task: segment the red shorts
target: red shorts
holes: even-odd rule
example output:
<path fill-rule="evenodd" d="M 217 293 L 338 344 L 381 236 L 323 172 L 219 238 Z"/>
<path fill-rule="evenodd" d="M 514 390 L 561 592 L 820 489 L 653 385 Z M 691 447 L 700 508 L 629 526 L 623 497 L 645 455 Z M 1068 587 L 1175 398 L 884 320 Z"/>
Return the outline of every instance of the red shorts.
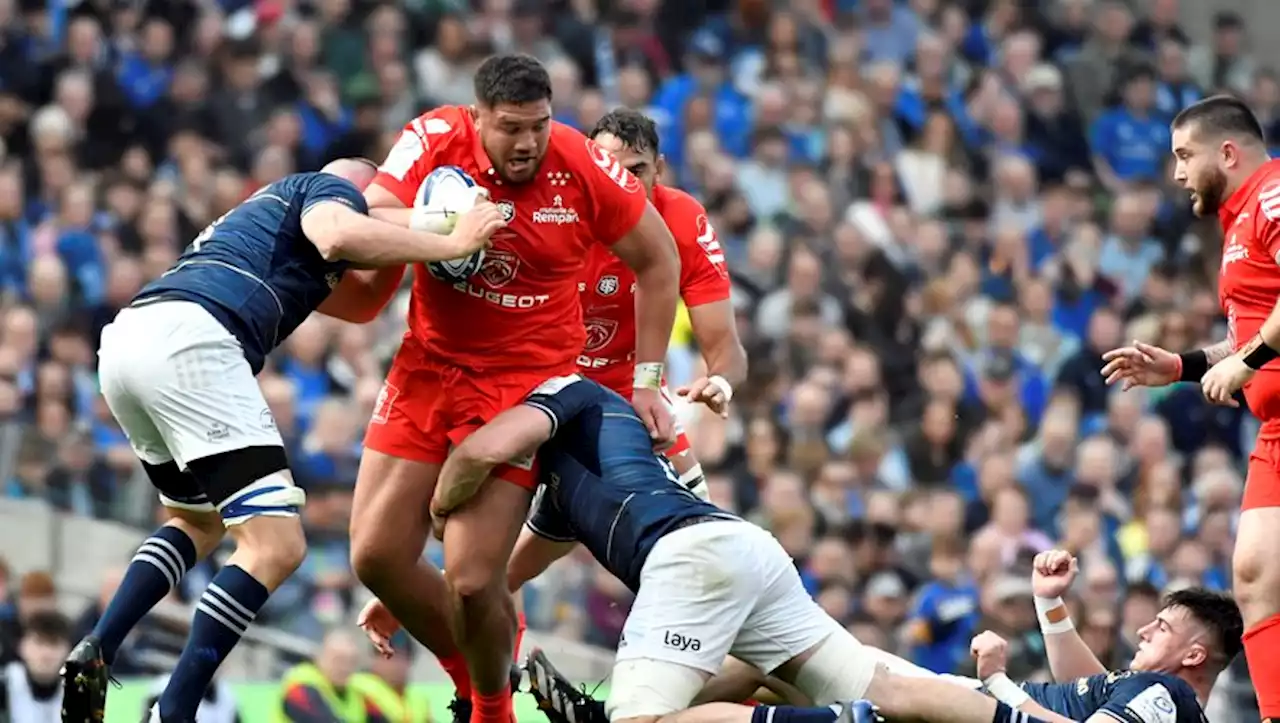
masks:
<path fill-rule="evenodd" d="M 1245 488 L 1242 500 L 1242 510 L 1271 507 L 1280 507 L 1280 439 L 1270 439 L 1265 437 L 1258 440 L 1249 460 Z"/>
<path fill-rule="evenodd" d="M 476 373 L 422 359 L 419 353 L 402 349 L 393 363 L 376 403 L 364 440 L 365 447 L 393 457 L 429 464 L 443 464 L 450 450 L 500 413 L 522 402 L 535 388 L 548 379 L 560 375 L 553 370 Z M 536 461 L 531 457 L 525 461 L 496 466 L 491 475 L 531 490 L 537 486 Z"/>

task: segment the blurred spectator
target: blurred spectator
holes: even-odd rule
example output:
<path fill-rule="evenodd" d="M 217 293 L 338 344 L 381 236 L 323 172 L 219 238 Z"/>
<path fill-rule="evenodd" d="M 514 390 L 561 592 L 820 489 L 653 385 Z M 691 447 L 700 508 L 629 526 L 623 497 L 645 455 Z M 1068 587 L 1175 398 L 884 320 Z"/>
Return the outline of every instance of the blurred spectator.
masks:
<path fill-rule="evenodd" d="M 18 659 L 0 667 L 0 710 L 8 720 L 38 723 L 54 723 L 61 719 L 61 679 L 59 672 L 72 646 L 70 621 L 54 610 L 41 610 L 31 614 L 26 620 L 18 645 Z"/>
<path fill-rule="evenodd" d="M 364 713 L 364 700 L 348 683 L 360 666 L 360 649 L 351 633 L 344 630 L 334 630 L 324 636 L 320 649 L 314 660 L 297 665 L 286 673 L 282 682 L 281 717 L 294 723 L 308 723 L 324 721 L 361 720 Z"/>

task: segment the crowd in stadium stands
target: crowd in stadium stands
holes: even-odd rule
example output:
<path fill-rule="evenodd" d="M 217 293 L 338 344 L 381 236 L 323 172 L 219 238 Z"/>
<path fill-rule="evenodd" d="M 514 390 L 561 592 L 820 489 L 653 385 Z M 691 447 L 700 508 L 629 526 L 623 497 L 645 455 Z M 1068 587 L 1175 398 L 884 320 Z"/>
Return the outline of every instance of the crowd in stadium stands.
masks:
<path fill-rule="evenodd" d="M 1280 130 L 1280 81 L 1249 56 L 1245 18 L 1219 11 L 1208 36 L 1191 38 L 1178 26 L 1178 0 L 1152 0 L 1145 16 L 1118 0 L 707 0 L 413 0 L 379 3 L 356 0 L 1 0 L 0 17 L 0 495 L 43 499 L 62 511 L 149 526 L 154 507 L 127 443 L 96 392 L 96 334 L 147 280 L 167 268 L 197 231 L 263 184 L 343 155 L 382 157 L 404 123 L 429 106 L 471 101 L 471 69 L 490 52 L 530 52 L 551 69 L 558 120 L 585 129 L 616 104 L 644 109 L 659 122 L 671 182 L 696 194 L 708 208 L 733 269 L 734 301 L 752 367 L 726 421 L 684 410 L 715 500 L 770 529 L 794 556 L 814 596 L 865 641 L 899 651 L 936 670 L 964 669 L 971 632 L 990 627 L 1014 642 L 1009 674 L 1018 679 L 1045 669 L 1024 562 L 1054 544 L 1082 558 L 1076 623 L 1105 662 L 1122 665 L 1163 589 L 1194 583 L 1229 588 L 1229 557 L 1253 419 L 1243 410 L 1207 407 L 1195 386 L 1113 394 L 1099 375 L 1101 352 L 1134 337 L 1179 351 L 1223 339 L 1216 294 L 1217 232 L 1192 220 L 1186 195 L 1170 187 L 1167 120 L 1182 106 L 1212 92 L 1245 96 L 1269 128 Z M 327 627 L 352 620 L 356 596 L 345 531 L 362 431 L 405 323 L 403 296 L 376 322 L 359 328 L 315 316 L 291 337 L 260 378 L 309 500 L 304 512 L 312 547 L 301 571 L 271 600 L 259 621 L 319 639 Z M 627 607 L 626 589 L 582 556 L 559 565 L 526 592 L 531 623 L 607 647 L 616 644 Z M 54 590 L 48 577 L 0 574 L 0 595 L 18 606 L 0 613 L 0 650 L 11 650 L 25 600 Z M 673 381 L 690 376 L 699 360 L 680 321 L 670 359 Z M 210 574 L 201 566 L 187 580 L 198 591 Z"/>

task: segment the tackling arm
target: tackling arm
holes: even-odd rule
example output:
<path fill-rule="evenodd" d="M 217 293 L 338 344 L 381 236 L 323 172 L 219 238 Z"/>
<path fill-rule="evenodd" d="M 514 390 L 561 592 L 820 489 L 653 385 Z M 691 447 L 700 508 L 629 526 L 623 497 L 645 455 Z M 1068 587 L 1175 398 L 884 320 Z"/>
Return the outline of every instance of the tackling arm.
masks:
<path fill-rule="evenodd" d="M 637 278 L 636 309 L 636 364 L 664 363 L 670 339 L 679 297 L 680 260 L 673 237 L 665 222 L 652 205 L 648 203 L 637 225 L 609 248 L 635 272 Z"/>
<path fill-rule="evenodd" d="M 359 264 L 377 267 L 452 259 L 470 253 L 466 239 L 416 231 L 372 218 L 338 202 L 321 202 L 312 206 L 304 213 L 301 222 L 303 232 L 317 248 L 324 259 L 331 261 L 344 260 Z"/>
<path fill-rule="evenodd" d="M 442 469 L 432 505 L 432 514 L 438 517 L 446 516 L 473 496 L 495 467 L 512 459 L 534 453 L 540 445 L 550 439 L 554 430 L 553 420 L 544 412 L 532 406 L 521 404 L 503 412 L 472 434 L 450 454 Z"/>
<path fill-rule="evenodd" d="M 349 270 L 317 310 L 321 313 L 345 321 L 361 324 L 371 322 L 390 301 L 394 296 L 404 275 L 405 267 L 397 265 L 375 270 Z"/>
<path fill-rule="evenodd" d="M 690 319 L 695 339 L 707 363 L 708 376 L 720 376 L 734 388 L 745 381 L 747 371 L 747 354 L 738 336 L 736 319 L 731 301 L 726 299 L 689 308 Z"/>

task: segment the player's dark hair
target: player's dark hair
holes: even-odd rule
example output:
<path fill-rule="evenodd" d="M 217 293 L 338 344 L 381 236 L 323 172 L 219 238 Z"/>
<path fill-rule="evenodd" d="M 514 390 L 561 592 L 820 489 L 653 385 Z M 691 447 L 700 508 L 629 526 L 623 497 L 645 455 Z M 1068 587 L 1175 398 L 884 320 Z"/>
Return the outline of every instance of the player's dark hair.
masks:
<path fill-rule="evenodd" d="M 71 641 L 72 627 L 70 620 L 65 616 L 55 611 L 42 611 L 31 616 L 24 626 L 24 634 L 32 636 L 40 640 L 52 642 L 67 642 Z"/>
<path fill-rule="evenodd" d="M 518 105 L 552 99 L 551 83 L 548 72 L 541 62 L 531 56 L 520 54 L 492 56 L 485 60 L 477 70 L 474 80 L 474 90 L 477 103 L 490 108 L 500 104 Z"/>
<path fill-rule="evenodd" d="M 1238 606 L 1235 601 L 1229 594 L 1198 587 L 1192 587 L 1169 593 L 1164 600 L 1164 608 L 1176 607 L 1184 609 L 1193 618 L 1208 629 L 1213 639 L 1212 643 L 1221 657 L 1220 665 L 1225 668 L 1242 650 L 1243 620 Z"/>
<path fill-rule="evenodd" d="M 1252 141 L 1261 144 L 1265 139 L 1263 128 L 1255 115 L 1245 102 L 1235 97 L 1227 95 L 1216 95 L 1201 100 L 1185 108 L 1176 115 L 1171 125 L 1174 130 L 1194 125 L 1198 128 L 1220 135 Z"/>
<path fill-rule="evenodd" d="M 644 114 L 629 108 L 619 108 L 608 113 L 600 119 L 588 135 L 594 139 L 605 133 L 615 136 L 626 146 L 637 152 L 644 153 L 652 151 L 656 156 L 659 152 L 659 135 L 655 122 Z"/>

